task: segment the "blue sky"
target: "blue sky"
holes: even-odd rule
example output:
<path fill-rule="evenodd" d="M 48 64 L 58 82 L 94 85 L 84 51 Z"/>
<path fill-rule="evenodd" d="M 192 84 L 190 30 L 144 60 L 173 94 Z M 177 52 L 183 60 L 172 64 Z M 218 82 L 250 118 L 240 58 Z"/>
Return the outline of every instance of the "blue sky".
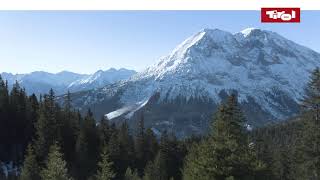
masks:
<path fill-rule="evenodd" d="M 300 24 L 260 24 L 260 11 L 36 11 L 28 11 L 24 12 L 14 11 L 0 11 L 0 72 L 25 73 L 35 71 L 57 72 L 67 70 L 80 73 L 92 73 L 99 69 L 107 69 L 111 67 L 119 68 L 123 67 L 137 70 L 141 70 L 157 61 L 159 57 L 166 55 L 177 45 L 185 39 L 203 28 L 217 28 L 234 33 L 249 27 L 261 28 L 277 32 L 287 38 L 320 52 L 320 11 L 303 11 Z"/>

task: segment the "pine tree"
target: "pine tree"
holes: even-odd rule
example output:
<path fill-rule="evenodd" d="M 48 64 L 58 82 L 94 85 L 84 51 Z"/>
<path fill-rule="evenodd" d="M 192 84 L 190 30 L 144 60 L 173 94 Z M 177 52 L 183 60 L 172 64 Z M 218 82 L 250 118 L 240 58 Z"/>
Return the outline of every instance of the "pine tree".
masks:
<path fill-rule="evenodd" d="M 46 118 L 45 115 L 44 109 L 42 108 L 40 108 L 39 118 L 36 125 L 37 130 L 36 131 L 36 153 L 38 157 L 36 158 L 41 161 L 43 161 L 44 160 L 47 153 L 48 153 L 49 141 L 46 139 L 48 139 L 48 135 L 50 130 L 49 123 Z"/>
<path fill-rule="evenodd" d="M 80 126 L 80 130 L 76 145 L 76 166 L 78 174 L 78 175 L 77 179 L 81 180 L 82 179 L 86 180 L 89 177 L 93 175 L 96 171 L 96 165 L 98 160 L 99 154 L 99 138 L 97 132 L 96 124 L 91 111 L 89 109 L 84 119 Z"/>
<path fill-rule="evenodd" d="M 146 145 L 145 132 L 144 121 L 144 117 L 145 116 L 141 115 L 141 118 L 138 123 L 137 132 L 135 140 L 135 149 L 136 161 L 135 163 L 137 167 L 138 172 L 140 176 L 143 176 L 143 170 L 145 167 L 148 161 L 146 157 Z"/>
<path fill-rule="evenodd" d="M 36 147 L 36 153 L 38 157 L 38 159 L 42 162 L 46 159 L 46 155 L 48 154 L 50 146 L 51 146 L 57 141 L 61 142 L 60 141 L 62 140 L 61 131 L 61 119 L 60 115 L 61 109 L 56 105 L 55 100 L 55 96 L 53 91 L 51 88 L 48 95 L 44 95 L 43 101 L 41 101 L 39 111 L 39 118 L 36 124 L 36 143 L 35 141 Z"/>
<path fill-rule="evenodd" d="M 61 154 L 59 146 L 56 144 L 55 144 L 50 147 L 50 151 L 48 155 L 48 158 L 45 169 L 44 168 L 41 172 L 41 178 L 44 180 L 70 180 L 71 178 L 69 177 L 67 168 L 66 163 L 63 159 L 63 155 Z"/>
<path fill-rule="evenodd" d="M 32 139 L 35 139 L 36 135 L 36 128 L 35 126 L 39 117 L 39 103 L 35 94 L 33 94 L 27 98 L 27 110 L 26 114 L 27 118 L 26 126 L 26 130 L 24 134 L 26 139 L 25 141 L 29 143 Z"/>
<path fill-rule="evenodd" d="M 77 118 L 77 114 L 73 111 L 71 103 L 71 96 L 69 91 L 65 97 L 64 106 L 62 114 L 61 127 L 62 138 L 61 141 L 62 149 L 65 155 L 65 158 L 68 163 L 68 167 L 71 168 L 71 165 L 74 164 L 75 158 L 75 150 L 77 138 L 80 126 L 79 122 Z"/>
<path fill-rule="evenodd" d="M 10 143 L 11 153 L 11 161 L 15 162 L 16 163 L 20 162 L 23 158 L 22 154 L 25 150 L 24 148 L 27 146 L 28 142 L 26 142 L 29 138 L 30 137 L 26 137 L 25 130 L 26 132 L 26 127 L 28 127 L 28 123 L 26 114 L 27 108 L 27 97 L 24 89 L 21 88 L 18 82 L 16 82 L 13 86 L 13 87 L 10 93 L 9 100 L 9 120 L 8 122 L 9 126 L 7 127 L 9 132 Z"/>
<path fill-rule="evenodd" d="M 148 162 L 144 170 L 144 173 L 143 180 L 160 180 L 159 175 L 158 169 L 155 165 L 154 161 L 150 162 Z"/>
<path fill-rule="evenodd" d="M 96 180 L 112 180 L 115 176 L 116 175 L 113 170 L 112 167 L 113 163 L 110 161 L 108 152 L 108 148 L 106 147 L 105 147 L 101 155 L 101 160 L 98 164 L 98 170 L 96 176 L 95 175 Z"/>
<path fill-rule="evenodd" d="M 118 135 L 119 149 L 120 157 L 120 161 L 119 163 L 120 165 L 117 170 L 117 174 L 119 174 L 119 178 L 125 174 L 126 170 L 129 166 L 133 164 L 134 156 L 134 142 L 133 138 L 130 134 L 128 125 L 125 121 L 121 126 Z"/>
<path fill-rule="evenodd" d="M 171 177 L 175 179 L 181 179 L 181 175 L 180 170 L 182 167 L 183 158 L 178 157 L 179 152 L 180 154 L 178 144 L 176 138 L 172 135 L 169 136 L 166 132 L 163 132 L 161 138 L 159 151 L 156 157 L 153 161 L 150 161 L 145 169 L 145 174 L 144 178 L 147 179 L 153 178 L 159 180 L 167 180 L 171 178 Z"/>
<path fill-rule="evenodd" d="M 129 167 L 128 167 L 125 174 L 124 180 L 141 180 L 141 179 L 138 175 L 137 171 L 133 170 Z"/>
<path fill-rule="evenodd" d="M 302 149 L 303 153 L 304 163 L 301 164 L 300 169 L 302 169 L 304 175 L 300 175 L 304 178 L 313 179 L 320 179 L 320 121 L 319 117 L 320 113 L 320 69 L 316 68 L 313 72 L 310 79 L 311 79 L 306 89 L 306 95 L 302 101 L 302 106 L 304 111 L 302 117 L 307 121 L 304 125 L 303 138 L 303 147 Z"/>
<path fill-rule="evenodd" d="M 318 68 L 316 68 L 312 73 L 310 79 L 311 79 L 305 91 L 305 96 L 303 100 L 302 101 L 302 106 L 305 110 L 309 110 L 313 112 L 312 114 L 316 122 L 317 121 L 319 120 L 320 110 L 320 69 Z"/>
<path fill-rule="evenodd" d="M 158 152 L 159 146 L 158 141 L 156 137 L 151 128 L 148 128 L 145 133 L 145 141 L 146 145 L 145 147 L 146 151 L 145 154 L 147 161 L 153 161 L 156 156 Z"/>
<path fill-rule="evenodd" d="M 297 170 L 293 168 L 292 167 L 292 158 L 293 158 L 290 152 L 290 150 L 285 147 L 281 147 L 279 151 L 276 153 L 275 158 L 277 158 L 277 160 L 275 164 L 276 165 L 275 170 L 279 173 L 275 176 L 282 180 L 291 180 L 297 177 L 293 176 L 293 172 Z"/>
<path fill-rule="evenodd" d="M 246 130 L 244 125 L 245 121 L 237 102 L 237 99 L 235 95 L 231 95 L 228 99 L 227 103 L 220 106 L 215 116 L 211 135 L 207 140 L 203 141 L 199 147 L 193 151 L 198 157 L 192 154 L 187 158 L 186 165 L 184 168 L 184 180 L 191 180 L 200 179 L 205 180 L 213 180 L 228 179 L 247 180 L 254 179 L 257 171 L 263 167 L 262 163 L 258 162 L 250 150 Z"/>
<path fill-rule="evenodd" d="M 8 122 L 4 121 L 7 120 L 9 103 L 9 96 L 8 89 L 6 85 L 1 76 L 0 74 L 0 121 L 2 125 L 6 125 L 4 124 Z"/>
<path fill-rule="evenodd" d="M 0 149 L 0 160 L 1 160 L 5 161 L 10 159 L 8 159 L 10 147 L 8 147 L 10 143 L 10 139 L 9 135 L 10 131 L 9 109 L 9 95 L 8 88 L 6 84 L 3 80 L 1 76 L 0 77 L 0 142 L 1 140 Z"/>
<path fill-rule="evenodd" d="M 99 136 L 98 134 L 100 141 L 101 149 L 101 151 L 103 147 L 108 144 L 109 141 L 111 136 L 114 133 L 111 130 L 108 120 L 103 116 L 102 116 L 99 123 L 98 128 L 98 132 Z"/>
<path fill-rule="evenodd" d="M 123 165 L 122 164 L 121 150 L 120 143 L 118 137 L 118 132 L 114 132 L 116 133 L 112 134 L 107 146 L 108 148 L 108 152 L 110 160 L 113 162 L 113 167 L 115 172 L 117 172 L 116 177 L 116 179 L 121 179 L 119 178 L 123 176 L 123 174 L 119 174 Z"/>
<path fill-rule="evenodd" d="M 31 145 L 28 146 L 28 147 L 26 156 L 24 161 L 23 166 L 19 180 L 40 180 L 40 176 L 39 174 L 40 168 L 38 165 L 38 161 L 37 163 L 36 157 L 34 153 L 34 151 Z"/>
<path fill-rule="evenodd" d="M 169 159 L 169 155 L 167 151 L 163 149 L 164 150 L 160 150 L 158 154 L 153 163 L 153 170 L 154 172 L 150 173 L 156 175 L 154 178 L 158 180 L 168 180 L 170 176 L 169 173 L 169 165 L 170 161 Z"/>
<path fill-rule="evenodd" d="M 257 159 L 261 160 L 264 163 L 265 167 L 264 171 L 261 171 L 261 174 L 265 175 L 263 179 L 269 180 L 276 179 L 275 176 L 275 169 L 278 169 L 274 167 L 278 159 L 274 159 L 274 149 L 272 146 L 272 142 L 269 135 L 267 138 L 263 137 L 255 137 L 255 153 L 257 157 Z"/>

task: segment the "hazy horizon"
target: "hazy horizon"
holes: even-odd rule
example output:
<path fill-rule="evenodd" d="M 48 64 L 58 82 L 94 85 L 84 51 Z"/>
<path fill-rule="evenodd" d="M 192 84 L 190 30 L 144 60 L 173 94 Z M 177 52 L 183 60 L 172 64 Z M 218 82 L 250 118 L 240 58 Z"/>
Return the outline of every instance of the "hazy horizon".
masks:
<path fill-rule="evenodd" d="M 55 73 L 66 71 L 83 74 L 91 74 L 99 70 L 126 68 L 131 70 L 140 71 L 153 64 L 161 57 L 166 55 L 188 37 L 205 28 L 216 28 L 234 33 L 249 27 L 254 27 L 273 31 L 299 44 L 320 52 L 320 38 L 318 30 L 320 26 L 320 22 L 314 21 L 314 17 L 319 15 L 319 11 L 303 11 L 301 23 L 295 24 L 260 24 L 260 11 L 254 11 L 106 11 L 74 12 L 37 12 L 1 11 L 0 16 L 0 63 L 0 72 L 19 74 L 41 71 Z"/>
<path fill-rule="evenodd" d="M 107 71 L 111 69 L 119 70 L 121 69 L 132 70 L 137 72 L 139 72 L 133 69 L 123 68 L 117 68 L 109 67 L 111 68 L 102 69 L 98 69 L 95 71 L 91 73 L 83 73 L 75 72 L 68 70 L 63 70 L 56 72 L 52 72 L 40 70 L 34 71 L 23 73 L 14 73 L 3 71 L 0 72 L 0 74 L 3 73 L 7 73 L 11 74 L 10 73 L 14 75 L 24 74 L 28 74 L 36 72 L 44 72 L 54 74 L 58 74 L 63 72 L 67 72 L 79 74 L 84 75 L 90 75 L 97 72 L 98 71 L 102 70 L 103 71 Z"/>

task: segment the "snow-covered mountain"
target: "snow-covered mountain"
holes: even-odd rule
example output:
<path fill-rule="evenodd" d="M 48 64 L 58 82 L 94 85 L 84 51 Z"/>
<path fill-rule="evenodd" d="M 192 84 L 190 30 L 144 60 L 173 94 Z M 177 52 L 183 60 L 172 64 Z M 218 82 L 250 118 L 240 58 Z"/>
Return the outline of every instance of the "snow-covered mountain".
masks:
<path fill-rule="evenodd" d="M 202 132 L 207 128 L 217 104 L 224 100 L 227 94 L 234 92 L 238 94 L 239 100 L 250 123 L 253 127 L 262 125 L 271 121 L 285 119 L 297 113 L 299 100 L 303 97 L 305 86 L 309 79 L 310 72 L 316 67 L 320 65 L 320 54 L 308 48 L 289 40 L 274 32 L 254 28 L 250 28 L 234 34 L 217 29 L 204 29 L 187 39 L 179 45 L 168 55 L 160 59 L 158 63 L 133 76 L 128 80 L 115 83 L 100 89 L 74 94 L 74 101 L 77 106 L 83 109 L 91 108 L 97 116 L 104 115 L 111 120 L 120 121 L 125 120 L 133 124 L 144 113 L 146 124 L 156 130 L 171 129 L 181 136 L 196 132 Z"/>
<path fill-rule="evenodd" d="M 121 80 L 125 80 L 132 76 L 132 75 L 136 73 L 134 70 L 130 70 L 122 68 L 118 70 L 111 68 L 111 69 L 104 71 L 100 70 L 91 75 L 84 77 L 73 82 L 69 84 L 68 89 L 73 92 L 78 91 L 85 90 L 102 87 L 108 84 L 116 82 Z"/>
<path fill-rule="evenodd" d="M 216 29 L 205 29 L 189 38 L 177 47 L 170 55 L 163 58 L 159 62 L 133 77 L 130 81 L 135 81 L 137 82 L 146 81 L 147 88 L 141 89 L 136 87 L 126 91 L 121 100 L 125 103 L 129 103 L 136 102 L 146 97 L 150 97 L 155 91 L 160 92 L 162 99 L 173 99 L 179 96 L 182 96 L 187 98 L 194 97 L 205 99 L 209 98 L 216 102 L 220 102 L 219 92 L 225 90 L 229 92 L 235 90 L 238 92 L 240 102 L 247 102 L 250 96 L 267 111 L 276 117 L 281 118 L 285 117 L 283 112 L 279 112 L 278 103 L 270 101 L 270 96 L 275 95 L 275 91 L 280 91 L 291 98 L 296 102 L 303 97 L 305 83 L 308 79 L 310 73 L 315 67 L 320 65 L 320 55 L 314 51 L 288 40 L 273 32 L 250 28 L 244 30 L 239 33 L 234 34 Z M 131 96 L 133 91 L 136 96 Z"/>
<path fill-rule="evenodd" d="M 2 78 L 8 81 L 9 88 L 17 81 L 18 81 L 21 86 L 24 87 L 29 94 L 33 93 L 40 94 L 47 93 L 52 87 L 57 94 L 61 94 L 65 93 L 69 90 L 71 92 L 75 92 L 83 90 L 87 90 L 102 87 L 108 84 L 116 82 L 116 81 L 128 79 L 131 76 L 137 72 L 132 70 L 122 69 L 117 70 L 113 68 L 110 69 L 105 71 L 100 70 L 93 74 L 88 75 L 86 74 L 79 74 L 71 72 L 65 71 L 60 72 L 55 74 L 41 71 L 38 71 L 27 74 L 21 74 L 1 73 Z"/>

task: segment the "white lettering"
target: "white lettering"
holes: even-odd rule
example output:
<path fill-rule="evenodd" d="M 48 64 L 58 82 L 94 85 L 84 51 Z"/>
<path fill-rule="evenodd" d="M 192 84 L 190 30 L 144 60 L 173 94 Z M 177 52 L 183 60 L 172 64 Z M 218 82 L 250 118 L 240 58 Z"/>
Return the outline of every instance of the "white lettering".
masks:
<path fill-rule="evenodd" d="M 284 21 L 290 21 L 292 19 L 296 18 L 296 12 L 294 11 L 292 11 L 290 15 L 290 13 L 285 13 L 285 11 L 281 11 L 279 12 L 276 10 L 272 10 L 274 11 L 266 11 L 266 14 L 270 17 L 268 18 L 275 19 L 279 19 L 279 18 Z"/>

